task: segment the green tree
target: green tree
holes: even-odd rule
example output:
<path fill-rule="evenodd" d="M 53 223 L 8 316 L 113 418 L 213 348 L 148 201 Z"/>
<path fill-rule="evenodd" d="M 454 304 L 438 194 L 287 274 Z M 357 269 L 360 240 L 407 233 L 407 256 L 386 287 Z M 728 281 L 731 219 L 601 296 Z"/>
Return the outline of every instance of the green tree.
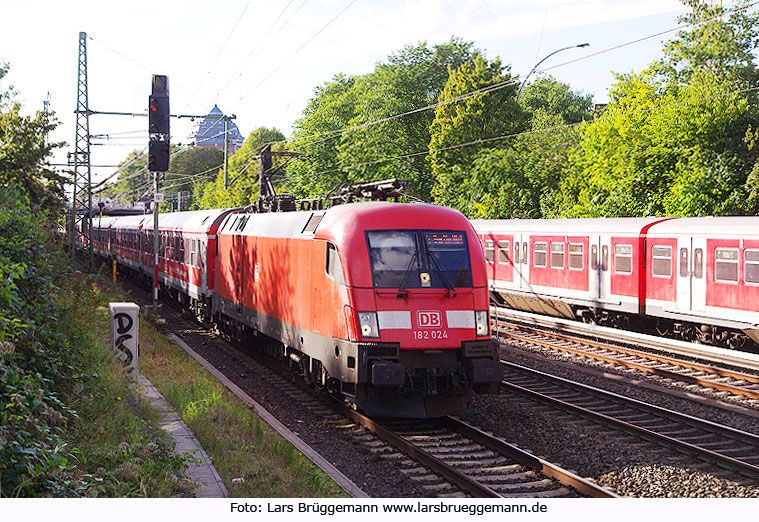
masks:
<path fill-rule="evenodd" d="M 567 85 L 550 76 L 537 78 L 538 79 L 526 85 L 520 97 L 520 105 L 531 115 L 542 109 L 546 114 L 559 116 L 565 124 L 577 123 L 591 119 L 593 115 L 593 100 L 592 95 L 585 95 L 580 92 L 574 91 Z"/>
<path fill-rule="evenodd" d="M 684 18 L 696 24 L 665 45 L 663 58 L 642 72 L 618 76 L 610 94 L 611 99 L 601 119 L 582 127 L 580 146 L 570 158 L 572 165 L 562 183 L 561 192 L 551 213 L 555 216 L 618 216 L 738 214 L 757 211 L 756 199 L 751 197 L 750 175 L 756 163 L 752 129 L 759 128 L 754 93 L 742 90 L 749 78 L 755 78 L 755 67 L 744 51 L 746 46 L 756 42 L 757 15 L 736 9 L 725 22 L 720 16 L 723 9 L 694 4 L 694 10 Z"/>
<path fill-rule="evenodd" d="M 478 55 L 451 72 L 440 98 L 441 104 L 435 109 L 435 117 L 430 128 L 429 154 L 428 159 L 435 182 L 432 192 L 436 203 L 455 207 L 465 210 L 461 205 L 471 197 L 471 190 L 481 191 L 483 187 L 472 187 L 471 172 L 473 162 L 481 150 L 503 146 L 502 136 L 516 133 L 524 129 L 526 115 L 516 102 L 517 87 L 498 58 L 490 63 L 483 57 Z M 506 86 L 472 96 L 463 96 L 479 90 L 502 85 Z"/>
<path fill-rule="evenodd" d="M 396 177 L 411 179 L 411 188 L 423 198 L 428 199 L 433 183 L 430 167 L 425 161 L 426 151 L 430 138 L 430 125 L 434 117 L 430 110 L 418 110 L 435 103 L 442 92 L 450 73 L 477 53 L 470 43 L 454 38 L 448 42 L 430 47 L 425 42 L 408 46 L 389 56 L 386 62 L 379 63 L 372 73 L 354 77 L 336 76 L 332 81 L 317 89 L 315 98 L 310 101 L 301 119 L 296 123 L 292 141 L 294 150 L 308 155 L 308 162 L 300 162 L 291 169 L 288 185 L 298 196 L 322 196 L 337 184 L 349 181 L 367 181 Z"/>
<path fill-rule="evenodd" d="M 11 86 L 0 91 L 0 191 L 6 194 L 13 193 L 28 200 L 29 204 L 38 208 L 61 209 L 63 202 L 63 186 L 66 179 L 49 168 L 47 164 L 54 149 L 63 144 L 49 141 L 49 133 L 57 127 L 57 121 L 52 113 L 39 111 L 33 116 L 22 116 L 20 103 L 14 101 L 16 95 Z M 0 82 L 7 74 L 10 66 L 0 62 Z"/>

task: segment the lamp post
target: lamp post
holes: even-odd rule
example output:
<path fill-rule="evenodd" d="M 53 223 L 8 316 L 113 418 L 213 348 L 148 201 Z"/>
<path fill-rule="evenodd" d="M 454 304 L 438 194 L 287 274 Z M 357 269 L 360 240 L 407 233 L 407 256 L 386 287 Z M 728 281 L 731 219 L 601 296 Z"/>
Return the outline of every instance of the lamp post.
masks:
<path fill-rule="evenodd" d="M 526 83 L 529 77 L 535 72 L 539 65 L 552 56 L 562 51 L 574 48 L 581 48 L 588 47 L 590 43 L 582 43 L 580 44 L 564 47 L 554 51 L 546 56 L 538 62 L 534 66 L 527 75 L 521 84 L 516 99 L 517 102 Z"/>

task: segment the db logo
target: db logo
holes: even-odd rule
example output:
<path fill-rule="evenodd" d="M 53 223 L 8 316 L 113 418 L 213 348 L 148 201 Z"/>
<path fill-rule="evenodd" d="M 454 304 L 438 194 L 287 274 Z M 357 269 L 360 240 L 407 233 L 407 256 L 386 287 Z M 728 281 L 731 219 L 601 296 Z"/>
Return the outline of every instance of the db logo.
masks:
<path fill-rule="evenodd" d="M 441 314 L 439 311 L 418 311 L 418 323 L 419 327 L 434 328 L 438 328 L 442 327 Z"/>

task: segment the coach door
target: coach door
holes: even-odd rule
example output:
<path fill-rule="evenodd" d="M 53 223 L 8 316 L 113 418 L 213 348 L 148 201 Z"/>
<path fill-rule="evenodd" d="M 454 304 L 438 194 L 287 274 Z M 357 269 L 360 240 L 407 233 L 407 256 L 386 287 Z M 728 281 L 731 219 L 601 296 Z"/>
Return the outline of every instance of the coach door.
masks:
<path fill-rule="evenodd" d="M 706 290 L 705 265 L 706 239 L 702 237 L 679 237 L 677 244 L 677 309 L 681 311 L 705 311 L 705 296 Z"/>
<path fill-rule="evenodd" d="M 611 245 L 611 241 L 610 236 L 590 235 L 589 240 L 590 251 L 589 260 L 589 269 L 588 273 L 589 281 L 589 296 L 595 302 L 599 303 L 608 300 L 611 293 L 610 251 Z"/>
<path fill-rule="evenodd" d="M 529 261 L 530 257 L 529 248 L 529 235 L 516 233 L 514 235 L 513 261 L 515 271 L 513 284 L 515 288 L 526 291 L 530 291 L 529 276 Z"/>

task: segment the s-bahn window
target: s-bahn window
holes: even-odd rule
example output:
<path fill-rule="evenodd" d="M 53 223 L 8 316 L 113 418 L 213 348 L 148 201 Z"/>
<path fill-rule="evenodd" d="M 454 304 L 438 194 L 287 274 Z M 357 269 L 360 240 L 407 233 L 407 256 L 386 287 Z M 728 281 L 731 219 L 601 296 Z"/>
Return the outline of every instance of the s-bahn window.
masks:
<path fill-rule="evenodd" d="M 693 276 L 698 279 L 701 279 L 703 276 L 703 249 L 698 248 L 694 250 L 693 259 Z"/>
<path fill-rule="evenodd" d="M 739 278 L 739 250 L 730 248 L 717 248 L 715 252 L 715 280 L 722 282 L 737 282 Z"/>
<path fill-rule="evenodd" d="M 547 242 L 535 242 L 533 245 L 533 266 L 538 267 L 547 267 Z"/>
<path fill-rule="evenodd" d="M 510 245 L 510 241 L 506 240 L 498 240 L 498 263 L 508 263 L 509 261 Z"/>
<path fill-rule="evenodd" d="M 514 262 L 515 264 L 519 264 L 521 263 L 520 258 L 520 246 L 519 242 L 516 242 L 515 245 L 514 258 Z"/>
<path fill-rule="evenodd" d="M 672 246 L 652 246 L 652 275 L 655 277 L 662 277 L 669 278 L 672 274 Z"/>
<path fill-rule="evenodd" d="M 581 244 L 575 244 L 569 243 L 569 268 L 572 270 L 582 270 L 584 267 L 584 245 L 580 243 Z"/>
<path fill-rule="evenodd" d="M 339 284 L 345 285 L 344 274 L 336 247 L 332 243 L 327 243 L 326 256 L 326 273 Z"/>
<path fill-rule="evenodd" d="M 614 250 L 614 272 L 618 274 L 628 274 L 632 273 L 632 245 L 615 245 Z"/>
<path fill-rule="evenodd" d="M 551 267 L 553 268 L 564 269 L 565 246 L 563 242 L 552 242 L 550 247 L 551 251 L 551 258 L 550 256 Z"/>
<path fill-rule="evenodd" d="M 681 248 L 679 256 L 679 271 L 680 277 L 687 277 L 689 274 L 689 268 L 688 266 L 689 262 L 688 248 Z"/>
<path fill-rule="evenodd" d="M 527 264 L 528 262 L 528 249 L 527 242 L 523 242 L 522 245 L 522 263 Z"/>
<path fill-rule="evenodd" d="M 746 249 L 744 252 L 744 282 L 750 284 L 759 284 L 759 250 L 755 249 Z"/>
<path fill-rule="evenodd" d="M 493 240 L 486 240 L 485 243 L 484 250 L 485 258 L 486 262 L 490 263 L 494 263 L 495 259 L 495 244 Z"/>
<path fill-rule="evenodd" d="M 592 245 L 591 248 L 591 269 L 593 270 L 597 270 L 598 266 L 598 249 L 597 245 Z"/>
<path fill-rule="evenodd" d="M 378 288 L 427 288 L 472 287 L 470 259 L 466 233 L 462 231 L 390 230 L 366 232 L 367 242 L 374 286 Z"/>

